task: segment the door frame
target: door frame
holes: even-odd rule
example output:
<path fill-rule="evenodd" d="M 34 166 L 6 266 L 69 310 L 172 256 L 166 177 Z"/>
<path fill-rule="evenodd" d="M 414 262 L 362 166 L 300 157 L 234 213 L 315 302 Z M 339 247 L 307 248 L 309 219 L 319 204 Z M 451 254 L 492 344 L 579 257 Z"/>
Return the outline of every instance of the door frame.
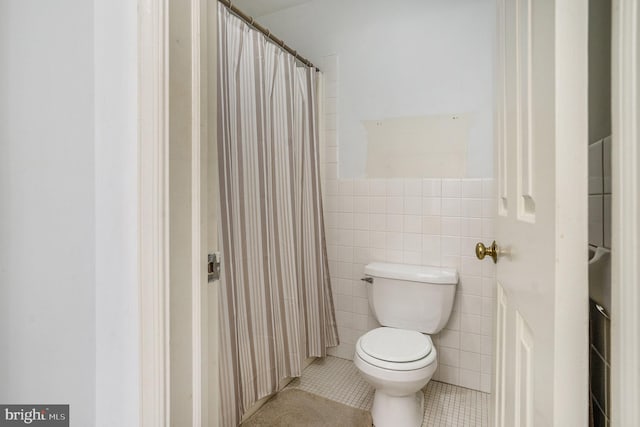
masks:
<path fill-rule="evenodd" d="M 152 0 L 139 0 L 138 15 L 138 246 L 140 313 L 140 425 L 144 427 L 169 426 L 170 415 L 169 298 L 169 171 L 168 92 L 168 1 L 156 2 Z"/>
<path fill-rule="evenodd" d="M 171 182 L 170 170 L 169 105 L 169 25 L 171 18 L 169 1 L 138 0 L 138 275 L 140 306 L 140 379 L 140 426 L 145 427 L 170 426 L 171 418 L 170 282 L 170 221 L 185 220 L 171 216 L 169 190 Z M 215 102 L 209 102 L 207 88 L 208 67 L 216 62 L 209 63 L 207 29 L 212 22 L 207 0 L 192 0 L 184 6 L 190 8 L 191 96 L 190 126 L 191 130 L 191 161 L 187 162 L 191 179 L 191 207 L 189 221 L 191 225 L 191 268 L 185 280 L 191 284 L 191 319 L 181 319 L 191 324 L 191 370 L 183 374 L 191 378 L 192 408 L 192 427 L 217 425 L 217 416 L 209 418 L 209 379 L 217 376 L 208 374 L 209 354 L 217 352 L 217 343 L 207 340 L 209 317 L 216 319 L 216 307 L 208 307 L 206 293 L 208 289 L 206 266 L 208 242 L 207 237 L 207 191 L 209 131 L 207 124 L 211 114 L 215 115 Z"/>
<path fill-rule="evenodd" d="M 640 167 L 640 131 L 638 124 L 640 117 L 640 41 L 640 7 L 636 0 L 613 0 L 612 5 L 612 154 L 612 304 L 611 323 L 612 343 L 611 374 L 612 426 L 640 425 L 640 409 L 637 405 L 637 397 L 640 392 L 640 339 L 638 332 L 640 321 L 640 292 L 637 287 L 640 282 L 640 175 L 638 171 Z"/>

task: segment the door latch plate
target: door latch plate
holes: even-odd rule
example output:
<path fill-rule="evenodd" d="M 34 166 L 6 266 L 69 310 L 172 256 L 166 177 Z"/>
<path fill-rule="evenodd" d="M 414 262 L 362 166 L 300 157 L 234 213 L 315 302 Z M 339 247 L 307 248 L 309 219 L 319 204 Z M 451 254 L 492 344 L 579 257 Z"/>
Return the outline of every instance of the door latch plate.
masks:
<path fill-rule="evenodd" d="M 209 282 L 221 279 L 220 278 L 220 268 L 221 270 L 220 261 L 220 252 L 216 252 L 208 255 L 208 261 L 207 265 L 208 279 Z"/>

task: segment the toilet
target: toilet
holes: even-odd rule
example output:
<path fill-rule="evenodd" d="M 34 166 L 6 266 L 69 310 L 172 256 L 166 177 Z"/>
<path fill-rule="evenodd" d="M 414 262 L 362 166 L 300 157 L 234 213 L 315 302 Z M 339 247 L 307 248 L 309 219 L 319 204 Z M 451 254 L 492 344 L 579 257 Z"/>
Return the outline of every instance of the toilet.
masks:
<path fill-rule="evenodd" d="M 361 336 L 356 343 L 354 362 L 360 373 L 375 389 L 374 402 L 371 410 L 374 426 L 379 427 L 418 427 L 422 424 L 424 403 L 422 389 L 431 379 L 437 367 L 437 353 L 430 336 L 441 331 L 446 324 L 452 311 L 458 277 L 457 270 L 449 268 L 381 263 L 369 263 L 364 270 L 369 302 L 374 315 L 382 327 L 374 329 Z"/>

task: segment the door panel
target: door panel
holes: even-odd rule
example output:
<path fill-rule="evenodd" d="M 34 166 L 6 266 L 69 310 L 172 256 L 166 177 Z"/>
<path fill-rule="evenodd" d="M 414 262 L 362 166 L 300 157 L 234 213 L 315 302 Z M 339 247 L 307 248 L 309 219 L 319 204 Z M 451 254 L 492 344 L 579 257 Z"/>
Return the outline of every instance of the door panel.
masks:
<path fill-rule="evenodd" d="M 534 351 L 533 334 L 531 330 L 527 325 L 525 320 L 517 310 L 515 316 L 516 325 L 515 340 L 516 347 L 515 354 L 516 365 L 515 370 L 515 413 L 516 425 L 529 427 L 533 425 L 533 367 Z"/>
<path fill-rule="evenodd" d="M 534 172 L 535 168 L 533 152 L 533 132 L 532 57 L 532 0 L 515 0 L 515 26 L 513 30 L 516 42 L 515 51 L 515 57 L 516 101 L 515 105 L 516 115 L 516 142 L 517 164 L 517 207 L 518 219 L 529 222 L 535 222 L 535 203 L 533 195 Z"/>
<path fill-rule="evenodd" d="M 494 393 L 495 397 L 494 416 L 494 425 L 497 427 L 504 427 L 507 425 L 505 421 L 505 395 L 506 391 L 505 384 L 505 376 L 506 342 L 505 344 L 507 321 L 507 299 L 501 284 L 497 281 L 497 295 L 496 302 L 497 306 L 496 313 L 496 328 L 495 375 Z"/>
<path fill-rule="evenodd" d="M 580 325 L 574 332 L 581 337 L 587 333 L 586 294 L 586 279 L 583 288 L 559 279 L 574 274 L 578 278 L 583 267 L 574 255 L 566 257 L 563 250 L 585 252 L 584 267 L 586 271 L 586 96 L 584 106 L 581 98 L 566 98 L 560 85 L 560 77 L 566 77 L 568 68 L 575 71 L 576 94 L 586 90 L 586 71 L 575 68 L 573 63 L 557 56 L 559 46 L 573 50 L 578 64 L 586 58 L 586 31 L 583 40 L 579 37 L 586 11 L 579 0 L 497 0 L 496 108 L 495 125 L 498 214 L 496 218 L 495 237 L 499 250 L 496 272 L 497 287 L 494 421 L 496 426 L 555 426 L 562 418 L 564 425 L 586 425 L 587 380 L 575 382 L 586 369 L 587 347 L 581 348 L 582 339 L 562 340 L 558 331 L 567 324 Z M 571 200 L 559 190 L 568 177 L 574 178 L 576 195 L 584 191 L 585 210 L 574 215 L 578 225 L 584 222 L 584 244 L 580 227 L 567 228 L 564 221 L 572 212 Z M 577 144 L 584 130 L 584 155 L 566 150 L 566 144 Z M 572 358 L 576 360 L 577 366 L 570 374 L 558 366 Z M 560 114 L 568 107 L 577 112 L 584 107 L 584 118 L 579 113 L 567 120 Z M 568 285 L 580 289 L 575 300 L 566 299 Z M 559 137 L 568 128 L 576 133 L 560 142 Z M 570 401 L 578 403 L 570 408 L 559 403 Z M 565 385 L 569 381 L 574 381 L 579 390 Z M 582 298 L 585 303 L 584 313 L 578 307 Z M 585 397 L 574 398 L 569 394 L 577 392 Z M 561 24 L 556 17 L 562 17 L 562 32 L 557 31 Z M 570 34 L 563 34 L 567 28 L 577 30 Z M 574 15 L 566 13 L 565 7 L 570 7 Z M 579 181 L 584 171 L 584 183 Z"/>

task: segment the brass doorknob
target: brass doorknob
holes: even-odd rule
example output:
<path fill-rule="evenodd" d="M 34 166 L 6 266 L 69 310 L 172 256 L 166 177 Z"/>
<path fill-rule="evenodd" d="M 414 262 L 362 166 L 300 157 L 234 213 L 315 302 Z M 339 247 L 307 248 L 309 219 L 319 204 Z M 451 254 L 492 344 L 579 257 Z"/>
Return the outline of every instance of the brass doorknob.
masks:
<path fill-rule="evenodd" d="M 494 263 L 497 263 L 497 258 L 498 248 L 494 240 L 491 245 L 492 246 L 487 247 L 482 243 L 480 242 L 476 244 L 475 251 L 476 255 L 479 260 L 483 260 L 487 255 L 491 257 Z"/>

